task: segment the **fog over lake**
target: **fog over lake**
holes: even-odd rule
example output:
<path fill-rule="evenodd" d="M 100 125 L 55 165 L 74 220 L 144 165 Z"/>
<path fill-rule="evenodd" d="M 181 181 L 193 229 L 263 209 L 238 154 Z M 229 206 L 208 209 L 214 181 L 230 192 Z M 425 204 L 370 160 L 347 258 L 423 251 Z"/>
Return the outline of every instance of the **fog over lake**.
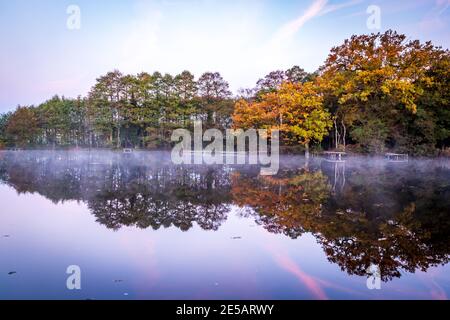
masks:
<path fill-rule="evenodd" d="M 447 299 L 450 292 L 450 161 L 443 159 L 390 162 L 381 158 L 351 157 L 344 162 L 331 162 L 317 157 L 307 161 L 302 156 L 281 156 L 279 173 L 274 176 L 261 176 L 259 166 L 231 165 L 172 165 L 169 152 L 134 152 L 130 154 L 106 151 L 0 151 L 0 299 L 300 299 Z M 82 291 L 66 289 L 66 268 L 72 265 L 80 266 L 82 273 Z M 368 290 L 368 268 L 374 265 L 380 268 L 381 290 Z"/>

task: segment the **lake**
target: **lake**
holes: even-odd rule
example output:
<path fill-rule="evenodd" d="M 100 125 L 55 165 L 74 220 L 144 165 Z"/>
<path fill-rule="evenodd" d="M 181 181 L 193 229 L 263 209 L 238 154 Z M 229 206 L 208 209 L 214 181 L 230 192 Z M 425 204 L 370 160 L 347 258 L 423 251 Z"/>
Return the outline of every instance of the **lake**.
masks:
<path fill-rule="evenodd" d="M 259 166 L 176 166 L 171 164 L 169 152 L 137 152 L 126 154 L 104 151 L 54 152 L 32 151 L 2 151 L 0 155 L 0 299 L 447 299 L 450 293 L 450 164 L 448 160 L 413 160 L 403 163 L 395 163 L 376 158 L 350 158 L 344 163 L 333 163 L 315 157 L 308 162 L 301 156 L 282 156 L 279 174 L 272 176 L 261 176 Z M 79 266 L 81 290 L 68 290 L 68 266 Z"/>

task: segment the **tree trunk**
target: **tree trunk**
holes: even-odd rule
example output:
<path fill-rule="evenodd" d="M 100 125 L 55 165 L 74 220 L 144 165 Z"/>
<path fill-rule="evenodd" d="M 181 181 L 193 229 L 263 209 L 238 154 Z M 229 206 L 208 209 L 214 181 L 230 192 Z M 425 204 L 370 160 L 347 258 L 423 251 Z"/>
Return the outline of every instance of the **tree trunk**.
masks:
<path fill-rule="evenodd" d="M 342 119 L 343 135 L 343 140 L 344 152 L 346 149 L 346 136 L 347 130 L 344 122 Z"/>
<path fill-rule="evenodd" d="M 310 156 L 309 143 L 306 143 L 305 146 L 305 157 L 308 161 L 310 158 Z"/>
<path fill-rule="evenodd" d="M 121 147 L 120 132 L 121 134 L 120 124 L 117 128 L 117 149 L 120 149 Z"/>
<path fill-rule="evenodd" d="M 339 135 L 338 130 L 337 121 L 338 120 L 334 119 L 335 133 L 335 148 L 338 149 L 339 143 Z"/>

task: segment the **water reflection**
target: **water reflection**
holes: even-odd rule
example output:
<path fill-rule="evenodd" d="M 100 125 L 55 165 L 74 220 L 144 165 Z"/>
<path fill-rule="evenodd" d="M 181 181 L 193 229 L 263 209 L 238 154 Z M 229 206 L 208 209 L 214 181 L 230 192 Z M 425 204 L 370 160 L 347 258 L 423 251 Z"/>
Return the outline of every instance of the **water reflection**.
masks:
<path fill-rule="evenodd" d="M 238 173 L 234 174 L 233 189 L 234 199 L 239 205 L 248 207 L 258 213 L 255 218 L 271 232 L 282 233 L 295 239 L 306 232 L 314 234 L 330 261 L 337 264 L 350 274 L 365 275 L 368 267 L 372 264 L 380 265 L 382 280 L 386 281 L 400 276 L 402 270 L 413 272 L 417 269 L 424 271 L 431 266 L 448 263 L 450 249 L 449 240 L 450 177 L 448 170 L 439 167 L 426 169 L 415 166 L 399 168 L 380 166 L 367 167 L 355 164 L 352 168 L 347 168 L 347 183 L 335 193 L 335 171 L 323 167 L 319 171 L 301 170 L 296 172 L 286 171 L 281 175 L 274 178 L 255 177 Z"/>
<path fill-rule="evenodd" d="M 108 153 L 23 152 L 17 153 L 4 152 L 0 154 L 0 181 L 12 187 L 20 193 L 37 193 L 56 203 L 72 200 L 85 202 L 99 223 L 115 230 L 125 226 L 156 230 L 173 226 L 185 232 L 197 225 L 206 230 L 218 230 L 225 220 L 232 207 L 239 207 L 241 215 L 250 217 L 270 233 L 281 234 L 295 239 L 306 233 L 313 234 L 322 247 L 328 259 L 350 274 L 365 275 L 368 267 L 373 264 L 380 266 L 383 282 L 401 276 L 402 271 L 413 272 L 417 270 L 426 271 L 429 267 L 448 263 L 450 247 L 450 169 L 444 162 L 412 162 L 408 164 L 391 164 L 376 160 L 357 159 L 338 164 L 315 160 L 305 164 L 301 158 L 287 157 L 282 161 L 282 168 L 277 176 L 259 176 L 259 168 L 187 166 L 171 166 L 168 154 L 150 153 L 127 155 Z"/>

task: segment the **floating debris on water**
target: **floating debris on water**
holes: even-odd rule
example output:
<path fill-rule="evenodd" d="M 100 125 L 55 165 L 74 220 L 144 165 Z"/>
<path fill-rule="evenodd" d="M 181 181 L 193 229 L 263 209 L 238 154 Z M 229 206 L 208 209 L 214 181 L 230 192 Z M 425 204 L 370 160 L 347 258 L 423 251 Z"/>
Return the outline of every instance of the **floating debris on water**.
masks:
<path fill-rule="evenodd" d="M 7 275 L 13 275 L 18 273 L 16 271 L 12 271 L 7 273 L 9 274 Z"/>
<path fill-rule="evenodd" d="M 239 240 L 243 238 L 241 237 L 237 236 L 239 237 L 233 237 L 230 239 L 235 240 Z"/>

